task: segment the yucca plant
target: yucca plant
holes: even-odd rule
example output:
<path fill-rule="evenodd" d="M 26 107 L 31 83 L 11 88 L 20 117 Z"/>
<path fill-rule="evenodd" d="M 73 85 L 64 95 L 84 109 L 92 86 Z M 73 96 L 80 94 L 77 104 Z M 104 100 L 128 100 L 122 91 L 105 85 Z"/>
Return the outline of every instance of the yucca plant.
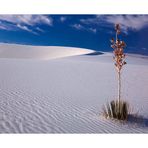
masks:
<path fill-rule="evenodd" d="M 125 55 L 123 51 L 126 45 L 125 42 L 118 39 L 118 34 L 120 34 L 120 25 L 118 24 L 115 25 L 116 35 L 116 40 L 114 41 L 113 37 L 111 40 L 112 45 L 110 46 L 115 50 L 113 51 L 114 55 L 113 58 L 115 62 L 115 66 L 117 71 L 118 79 L 118 100 L 120 103 L 121 95 L 121 70 L 126 63 L 124 59 L 125 59 Z"/>
<path fill-rule="evenodd" d="M 122 100 L 120 100 L 120 103 L 118 100 L 114 100 L 112 101 L 105 106 L 103 106 L 103 115 L 107 118 L 109 118 L 121 120 L 127 120 L 129 112 L 129 106 L 127 102 Z"/>
<path fill-rule="evenodd" d="M 106 117 L 114 118 L 120 120 L 126 120 L 128 116 L 129 112 L 129 106 L 127 102 L 122 100 L 121 99 L 121 71 L 124 65 L 126 64 L 125 59 L 124 49 L 126 46 L 125 42 L 120 40 L 118 37 L 121 31 L 120 29 L 120 25 L 118 24 L 116 24 L 115 27 L 116 34 L 115 41 L 113 37 L 111 40 L 111 47 L 114 49 L 113 54 L 114 54 L 113 58 L 115 63 L 115 67 L 117 71 L 118 81 L 118 95 L 117 100 L 114 100 L 107 104 L 106 107 L 103 107 L 103 113 L 105 116 Z"/>

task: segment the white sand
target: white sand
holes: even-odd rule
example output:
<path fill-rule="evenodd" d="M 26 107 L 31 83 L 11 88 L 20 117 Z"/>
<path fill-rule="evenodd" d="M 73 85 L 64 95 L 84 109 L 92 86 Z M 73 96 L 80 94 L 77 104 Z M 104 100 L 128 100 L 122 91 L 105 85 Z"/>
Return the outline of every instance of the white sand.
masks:
<path fill-rule="evenodd" d="M 107 53 L 107 54 L 92 56 L 86 55 L 76 56 L 66 57 L 49 60 L 42 60 L 44 56 L 44 50 L 38 54 L 35 53 L 35 47 L 29 47 L 28 51 L 30 54 L 32 49 L 34 53 L 32 59 L 28 60 L 21 54 L 20 59 L 14 59 L 15 55 L 9 54 L 8 45 L 4 45 L 0 47 L 0 51 L 7 48 L 7 58 L 1 58 L 0 61 L 0 133 L 148 133 L 148 60 L 140 57 L 128 57 L 127 60 L 128 64 L 124 68 L 122 77 L 126 80 L 123 82 L 122 95 L 134 108 L 134 112 L 139 111 L 139 115 L 142 115 L 145 119 L 145 123 L 135 124 L 137 123 L 127 123 L 123 124 L 108 120 L 105 119 L 100 116 L 102 109 L 102 105 L 116 97 L 117 90 L 116 73 L 113 63 L 111 54 Z M 60 54 L 67 56 L 67 50 L 71 50 L 70 48 L 50 47 L 49 49 L 52 54 L 56 50 L 55 55 L 59 55 L 61 57 Z M 82 53 L 86 53 L 89 51 L 81 48 Z M 80 49 L 72 48 L 74 50 L 80 51 Z M 23 45 L 23 49 L 28 48 Z M 5 57 L 2 53 L 0 57 Z M 45 57 L 51 57 L 51 54 Z M 18 46 L 17 51 L 20 50 Z M 61 50 L 59 54 L 58 50 Z"/>
<path fill-rule="evenodd" d="M 81 48 L 68 47 L 64 47 L 46 46 L 30 46 L 14 44 L 10 44 L 0 43 L 0 58 L 10 58 L 29 59 L 38 59 L 46 60 L 59 58 L 64 57 L 77 55 L 90 53 L 93 51 L 91 50 L 85 49 L 85 50 Z"/>

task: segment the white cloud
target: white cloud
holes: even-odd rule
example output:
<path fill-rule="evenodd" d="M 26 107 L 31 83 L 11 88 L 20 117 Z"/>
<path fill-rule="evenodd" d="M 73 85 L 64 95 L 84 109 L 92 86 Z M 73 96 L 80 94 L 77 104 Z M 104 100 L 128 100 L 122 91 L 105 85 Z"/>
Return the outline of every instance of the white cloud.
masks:
<path fill-rule="evenodd" d="M 92 33 L 96 33 L 97 31 L 97 29 L 95 28 L 89 28 L 89 29 Z"/>
<path fill-rule="evenodd" d="M 42 32 L 46 32 L 44 30 L 38 27 L 36 27 L 36 30 Z"/>
<path fill-rule="evenodd" d="M 9 26 L 3 25 L 5 24 L 0 23 L 0 30 L 11 30 Z"/>
<path fill-rule="evenodd" d="M 66 21 L 67 18 L 65 16 L 61 16 L 60 19 L 61 23 L 62 22 Z"/>
<path fill-rule="evenodd" d="M 44 15 L 0 15 L 0 20 L 5 21 L 16 24 L 16 23 L 30 25 L 30 26 L 34 26 L 34 25 L 42 23 L 42 24 L 46 24 L 51 26 L 53 22 L 52 18 L 50 17 L 48 17 Z"/>
<path fill-rule="evenodd" d="M 129 28 L 136 30 L 139 30 L 143 28 L 147 25 L 148 25 L 148 15 L 109 15 L 111 16 L 106 16 L 105 19 L 107 22 L 115 24 L 118 23 L 122 25 L 122 26 L 125 30 Z"/>
<path fill-rule="evenodd" d="M 51 26 L 53 25 L 53 20 L 52 18 L 45 15 L 0 15 L 0 29 L 5 30 L 15 30 L 20 29 L 30 32 L 34 34 L 38 34 L 36 32 L 28 28 L 30 27 L 28 26 L 32 27 L 36 25 L 43 24 L 45 24 Z M 41 29 L 37 28 L 37 30 L 42 32 L 43 32 L 43 30 L 41 31 Z"/>
<path fill-rule="evenodd" d="M 146 50 L 148 49 L 144 47 L 141 49 Z"/>
<path fill-rule="evenodd" d="M 17 23 L 17 27 L 21 29 L 32 33 L 37 35 L 37 33 L 30 29 L 26 26 L 18 24 Z"/>
<path fill-rule="evenodd" d="M 77 30 L 84 30 L 89 32 L 96 33 L 97 31 L 97 29 L 95 28 L 83 26 L 80 24 L 74 24 L 70 26 L 74 28 Z"/>
<path fill-rule="evenodd" d="M 40 23 L 49 25 L 50 26 L 54 25 L 53 24 L 53 19 L 50 17 L 49 17 L 42 15 L 41 15 L 32 16 L 35 18 L 31 18 L 35 20 L 33 21 L 31 21 L 35 24 L 39 24 L 37 23 L 41 24 Z"/>
<path fill-rule="evenodd" d="M 74 24 L 70 26 L 78 30 L 81 30 L 86 29 L 80 24 Z"/>
<path fill-rule="evenodd" d="M 6 30 L 8 29 L 4 26 L 0 26 L 0 29 L 2 30 Z"/>
<path fill-rule="evenodd" d="M 128 33 L 128 30 L 131 29 L 135 31 L 137 31 L 145 27 L 146 26 L 148 26 L 148 15 L 96 15 L 96 17 L 84 19 L 80 19 L 80 22 L 87 25 L 93 25 L 91 24 L 99 26 L 100 24 L 100 26 L 107 22 L 108 23 L 114 24 L 118 23 L 121 24 L 121 25 L 123 32 Z"/>
<path fill-rule="evenodd" d="M 96 15 L 96 17 L 84 19 L 80 19 L 80 21 L 81 23 L 89 25 L 94 24 L 99 24 L 99 19 Z"/>
<path fill-rule="evenodd" d="M 0 29 L 3 30 L 16 30 L 16 27 L 12 24 L 2 23 L 4 22 L 0 21 Z"/>

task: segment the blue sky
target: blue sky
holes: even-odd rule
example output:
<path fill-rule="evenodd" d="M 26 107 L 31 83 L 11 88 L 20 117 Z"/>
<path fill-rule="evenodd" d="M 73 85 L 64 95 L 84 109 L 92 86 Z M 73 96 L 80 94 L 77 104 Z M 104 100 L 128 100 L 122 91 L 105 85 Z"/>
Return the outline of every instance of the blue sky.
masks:
<path fill-rule="evenodd" d="M 79 47 L 93 49 L 99 51 L 112 51 L 109 40 L 113 37 L 115 37 L 114 24 L 119 22 L 121 25 L 122 33 L 119 37 L 127 43 L 127 47 L 124 51 L 131 53 L 135 53 L 148 55 L 148 15 L 0 15 L 0 42 L 13 43 L 34 45 L 38 45 L 61 46 L 66 46 Z"/>

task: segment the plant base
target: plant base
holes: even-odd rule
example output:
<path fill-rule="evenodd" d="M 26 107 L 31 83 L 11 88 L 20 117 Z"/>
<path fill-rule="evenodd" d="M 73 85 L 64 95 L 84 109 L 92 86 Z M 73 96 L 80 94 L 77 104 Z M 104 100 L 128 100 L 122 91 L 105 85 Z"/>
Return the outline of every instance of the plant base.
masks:
<path fill-rule="evenodd" d="M 109 118 L 121 120 L 127 120 L 129 113 L 129 106 L 127 102 L 122 100 L 118 101 L 119 100 L 114 100 L 109 103 L 107 103 L 107 105 L 103 107 L 103 115 L 107 118 Z"/>

